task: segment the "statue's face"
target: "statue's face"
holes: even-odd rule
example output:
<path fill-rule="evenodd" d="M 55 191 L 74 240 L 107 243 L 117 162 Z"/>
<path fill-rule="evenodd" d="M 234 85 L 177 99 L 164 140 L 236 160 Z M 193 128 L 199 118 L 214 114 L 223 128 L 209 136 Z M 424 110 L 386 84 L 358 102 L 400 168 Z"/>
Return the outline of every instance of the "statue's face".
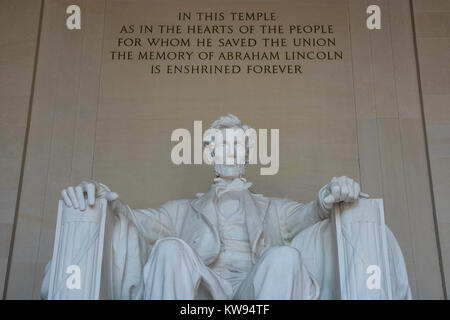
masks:
<path fill-rule="evenodd" d="M 244 176 L 245 172 L 245 165 L 232 165 L 214 164 L 214 170 L 216 174 L 217 175 L 224 178 L 236 178 Z"/>
<path fill-rule="evenodd" d="M 214 163 L 214 169 L 217 175 L 226 178 L 236 178 L 244 175 L 245 171 L 246 150 L 246 146 L 245 139 L 240 139 L 228 136 L 227 140 L 227 130 L 234 130 L 232 129 L 222 129 L 223 144 L 219 142 L 221 141 L 216 141 L 216 147 Z"/>

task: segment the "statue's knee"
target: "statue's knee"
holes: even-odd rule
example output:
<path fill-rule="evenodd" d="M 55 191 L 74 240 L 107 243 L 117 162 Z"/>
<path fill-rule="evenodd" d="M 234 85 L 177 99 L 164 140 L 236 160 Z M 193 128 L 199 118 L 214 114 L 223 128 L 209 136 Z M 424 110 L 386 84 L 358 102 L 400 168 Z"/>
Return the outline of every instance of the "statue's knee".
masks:
<path fill-rule="evenodd" d="M 156 273 L 159 278 L 162 276 L 176 277 L 183 274 L 180 270 L 181 266 L 191 266 L 191 262 L 189 256 L 189 249 L 187 244 L 183 240 L 176 238 L 163 238 L 156 242 L 152 249 L 149 257 L 144 267 L 144 277 L 146 282 L 151 281 L 159 281 L 154 279 Z"/>
<path fill-rule="evenodd" d="M 284 267 L 294 265 L 299 265 L 301 262 L 301 257 L 300 252 L 296 249 L 292 247 L 288 246 L 276 246 L 267 250 L 265 257 L 267 261 L 276 265 L 280 267 Z"/>
<path fill-rule="evenodd" d="M 186 250 L 186 245 L 183 241 L 183 240 L 175 238 L 164 238 L 159 240 L 158 240 L 155 244 L 152 250 L 152 253 L 159 256 L 160 257 L 165 257 L 170 259 L 175 257 L 180 258 L 183 251 Z"/>

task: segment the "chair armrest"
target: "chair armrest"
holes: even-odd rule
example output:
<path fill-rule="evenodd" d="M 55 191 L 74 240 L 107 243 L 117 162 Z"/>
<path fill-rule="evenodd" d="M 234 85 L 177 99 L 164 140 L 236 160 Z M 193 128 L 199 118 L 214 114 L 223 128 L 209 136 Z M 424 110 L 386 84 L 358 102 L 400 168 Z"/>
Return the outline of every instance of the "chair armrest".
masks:
<path fill-rule="evenodd" d="M 336 236 L 341 299 L 346 300 L 359 299 L 388 300 L 393 299 L 393 287 L 388 250 L 383 204 L 383 199 L 360 199 L 353 203 L 338 203 L 334 205 L 332 219 Z"/>
<path fill-rule="evenodd" d="M 52 262 L 50 272 L 48 300 L 65 300 L 69 299 L 86 300 L 92 300 L 99 299 L 103 250 L 107 209 L 107 201 L 104 199 L 97 199 L 94 207 L 89 207 L 84 211 L 77 210 L 72 207 L 67 207 L 62 200 L 59 201 L 57 221 Z"/>

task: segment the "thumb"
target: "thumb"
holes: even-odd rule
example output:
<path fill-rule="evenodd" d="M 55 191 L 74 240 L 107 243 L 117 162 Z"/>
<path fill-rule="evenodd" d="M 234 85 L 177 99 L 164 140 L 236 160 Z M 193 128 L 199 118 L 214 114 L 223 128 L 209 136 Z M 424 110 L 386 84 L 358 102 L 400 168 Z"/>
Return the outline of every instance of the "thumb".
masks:
<path fill-rule="evenodd" d="M 109 192 L 105 195 L 105 199 L 108 201 L 112 201 L 115 200 L 119 197 L 117 193 L 113 192 Z"/>
<path fill-rule="evenodd" d="M 333 195 L 331 194 L 327 196 L 326 196 L 323 201 L 324 201 L 324 205 L 327 209 L 331 209 L 334 203 L 335 203 L 335 199 Z"/>

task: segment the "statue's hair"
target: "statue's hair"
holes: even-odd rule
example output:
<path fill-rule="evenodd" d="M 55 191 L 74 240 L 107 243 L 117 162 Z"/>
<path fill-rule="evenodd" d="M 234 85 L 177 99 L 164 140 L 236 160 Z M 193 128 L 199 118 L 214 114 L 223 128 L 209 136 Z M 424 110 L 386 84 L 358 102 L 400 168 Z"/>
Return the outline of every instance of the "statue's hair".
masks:
<path fill-rule="evenodd" d="M 221 117 L 212 123 L 210 130 L 215 130 L 240 129 L 244 130 L 244 132 L 251 128 L 247 125 L 242 125 L 241 120 L 233 114 L 229 114 Z M 208 135 L 204 142 L 204 147 L 208 149 L 211 155 L 214 155 L 215 151 L 215 137 L 213 133 L 212 135 Z M 255 143 L 251 137 L 245 136 L 246 143 L 245 141 L 246 157 L 247 162 L 250 150 L 250 148 L 254 147 Z"/>
<path fill-rule="evenodd" d="M 235 128 L 241 128 L 245 130 L 249 128 L 250 127 L 246 125 L 242 125 L 241 120 L 233 114 L 229 114 L 225 116 L 221 116 L 221 117 L 212 123 L 211 128 L 213 129 L 217 129 L 222 130 L 220 129 Z"/>

